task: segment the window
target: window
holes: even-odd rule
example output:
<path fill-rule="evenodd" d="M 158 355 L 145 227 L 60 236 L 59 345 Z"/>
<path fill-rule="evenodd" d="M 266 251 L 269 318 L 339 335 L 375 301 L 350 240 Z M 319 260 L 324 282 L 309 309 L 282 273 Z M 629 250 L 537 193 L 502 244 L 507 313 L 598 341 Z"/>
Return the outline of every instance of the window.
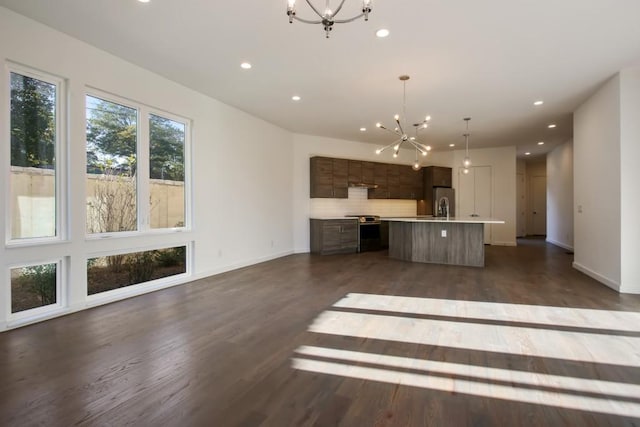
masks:
<path fill-rule="evenodd" d="M 129 231 L 137 231 L 137 203 L 136 178 L 138 129 L 137 122 L 138 113 L 136 109 L 92 96 L 86 96 L 86 104 L 87 202 L 86 232 L 90 234 Z"/>
<path fill-rule="evenodd" d="M 154 229 L 161 228 L 183 227 L 185 223 L 185 190 L 184 183 L 185 169 L 184 156 L 185 152 L 186 124 L 157 115 L 149 114 L 149 155 L 150 161 L 149 165 L 150 187 L 150 212 L 151 216 L 150 227 Z"/>
<path fill-rule="evenodd" d="M 186 226 L 186 143 L 188 139 L 188 122 L 165 113 L 152 112 L 148 107 L 131 102 L 117 101 L 112 96 L 86 95 L 86 156 L 87 190 L 86 231 L 90 235 L 106 233 L 129 232 L 181 228 Z M 141 123 L 141 116 L 147 119 Z"/>
<path fill-rule="evenodd" d="M 50 263 L 11 269 L 11 312 L 15 313 L 40 307 L 53 305 L 58 303 L 58 263 Z"/>
<path fill-rule="evenodd" d="M 186 245 L 170 248 L 92 258 L 87 261 L 87 273 L 88 295 L 95 294 L 176 275 L 186 273 Z"/>
<path fill-rule="evenodd" d="M 20 240 L 38 238 L 56 238 L 59 232 L 59 206 L 57 192 L 57 161 L 61 137 L 60 103 L 61 80 L 23 70 L 10 65 L 10 197 L 9 236 L 11 240 Z"/>

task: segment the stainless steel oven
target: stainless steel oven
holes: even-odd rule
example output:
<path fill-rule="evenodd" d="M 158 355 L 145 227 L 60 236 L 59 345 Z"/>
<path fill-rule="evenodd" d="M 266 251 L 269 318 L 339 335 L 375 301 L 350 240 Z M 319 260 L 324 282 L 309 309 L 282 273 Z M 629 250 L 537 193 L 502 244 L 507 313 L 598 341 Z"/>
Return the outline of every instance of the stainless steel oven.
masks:
<path fill-rule="evenodd" d="M 358 252 L 383 250 L 381 236 L 381 224 L 380 217 L 375 215 L 348 215 L 348 217 L 354 217 L 358 219 L 359 226 L 358 239 Z"/>

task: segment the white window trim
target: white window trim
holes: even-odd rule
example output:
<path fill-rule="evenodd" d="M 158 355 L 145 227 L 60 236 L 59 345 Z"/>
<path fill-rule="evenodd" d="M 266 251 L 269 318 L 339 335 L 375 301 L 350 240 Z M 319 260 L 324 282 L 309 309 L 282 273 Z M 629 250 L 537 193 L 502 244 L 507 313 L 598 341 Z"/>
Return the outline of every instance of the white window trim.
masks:
<path fill-rule="evenodd" d="M 68 170 L 67 166 L 68 134 L 67 88 L 66 79 L 28 67 L 7 61 L 5 68 L 5 74 L 4 83 L 7 94 L 4 104 L 4 117 L 7 124 L 4 135 L 6 142 L 11 140 L 10 126 L 11 80 L 11 72 L 46 82 L 56 86 L 56 116 L 55 164 L 54 173 L 55 185 L 54 189 L 55 205 L 55 236 L 31 238 L 12 238 L 13 212 L 13 204 L 11 198 L 11 180 L 7 178 L 5 186 L 5 247 L 13 247 L 36 246 L 60 243 L 68 240 L 68 211 L 67 182 Z M 7 143 L 2 156 L 7 159 L 2 166 L 6 168 L 6 177 L 10 173 L 11 165 L 11 144 Z"/>
<path fill-rule="evenodd" d="M 191 173 L 191 120 L 168 112 L 153 108 L 148 107 L 146 111 L 146 116 L 147 130 L 151 114 L 153 115 L 168 119 L 181 124 L 185 126 L 184 157 L 184 227 L 151 228 L 149 225 L 149 231 L 154 233 L 161 232 L 179 232 L 190 231 L 192 227 L 191 220 L 192 216 L 191 211 L 192 202 L 191 191 L 192 186 Z M 147 151 L 150 160 L 150 136 L 147 145 Z M 150 209 L 149 207 L 147 222 L 150 226 Z M 147 176 L 149 172 L 148 162 L 147 164 Z"/>
<path fill-rule="evenodd" d="M 89 294 L 88 283 L 88 279 L 86 282 L 86 301 L 88 307 L 92 307 L 158 290 L 175 285 L 177 283 L 181 283 L 192 276 L 192 268 L 190 260 L 192 257 L 192 241 L 183 241 L 165 245 L 130 248 L 126 250 L 105 251 L 90 253 L 84 260 L 86 274 L 88 275 L 87 261 L 92 258 L 105 257 L 116 255 L 123 255 L 141 252 L 174 248 L 183 246 L 186 248 L 185 255 L 185 272 L 169 276 L 148 281 L 94 294 Z"/>
<path fill-rule="evenodd" d="M 13 327 L 29 323 L 64 312 L 67 306 L 67 294 L 62 283 L 66 283 L 67 271 L 65 259 L 61 258 L 54 258 L 52 259 L 46 259 L 38 260 L 33 262 L 16 264 L 7 266 L 6 271 L 8 284 L 6 293 L 7 295 L 7 300 L 5 308 L 8 315 L 8 326 Z M 56 303 L 12 313 L 11 276 L 11 270 L 14 269 L 38 266 L 47 264 L 56 264 Z"/>
<path fill-rule="evenodd" d="M 167 234 L 180 232 L 191 231 L 192 216 L 191 151 L 191 120 L 181 116 L 168 112 L 95 88 L 87 86 L 84 95 L 84 120 L 85 126 L 87 121 L 86 112 L 86 97 L 90 96 L 137 110 L 136 177 L 136 186 L 137 230 L 120 232 L 88 233 L 86 225 L 86 205 L 84 219 L 85 240 L 97 240 L 111 238 L 123 238 L 154 234 Z M 184 206 L 185 212 L 184 227 L 150 228 L 151 209 L 147 202 L 150 196 L 149 156 L 150 148 L 149 121 L 151 114 L 175 121 L 185 126 L 184 160 L 185 175 Z M 85 146 L 85 162 L 86 160 L 86 144 Z"/>

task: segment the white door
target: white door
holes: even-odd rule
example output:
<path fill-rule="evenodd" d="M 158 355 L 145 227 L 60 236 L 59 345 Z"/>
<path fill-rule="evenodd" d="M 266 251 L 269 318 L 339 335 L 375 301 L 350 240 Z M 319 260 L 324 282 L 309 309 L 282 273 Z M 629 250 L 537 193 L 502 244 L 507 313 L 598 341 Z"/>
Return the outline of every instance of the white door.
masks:
<path fill-rule="evenodd" d="M 524 237 L 526 234 L 526 192 L 525 179 L 524 174 L 517 174 L 517 203 L 516 201 L 517 216 L 516 223 L 517 237 Z"/>
<path fill-rule="evenodd" d="M 459 183 L 458 211 L 457 215 L 463 218 L 467 218 L 473 216 L 488 218 L 492 217 L 492 194 L 491 187 L 492 171 L 491 166 L 480 166 L 478 167 L 471 167 L 468 174 L 463 174 L 463 168 L 460 168 L 458 173 L 459 177 L 458 183 Z M 485 224 L 484 239 L 485 244 L 491 244 L 491 224 Z"/>
<path fill-rule="evenodd" d="M 532 188 L 532 234 L 537 235 L 546 235 L 546 177 L 542 176 L 534 176 L 532 179 L 531 189 Z"/>

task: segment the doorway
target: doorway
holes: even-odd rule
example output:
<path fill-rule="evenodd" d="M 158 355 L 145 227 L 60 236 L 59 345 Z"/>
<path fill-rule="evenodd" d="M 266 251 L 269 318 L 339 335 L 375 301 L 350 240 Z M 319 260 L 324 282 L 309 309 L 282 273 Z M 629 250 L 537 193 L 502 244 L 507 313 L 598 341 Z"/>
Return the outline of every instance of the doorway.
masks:
<path fill-rule="evenodd" d="M 540 236 L 546 235 L 546 176 L 533 176 L 531 180 L 531 230 L 529 234 Z"/>

